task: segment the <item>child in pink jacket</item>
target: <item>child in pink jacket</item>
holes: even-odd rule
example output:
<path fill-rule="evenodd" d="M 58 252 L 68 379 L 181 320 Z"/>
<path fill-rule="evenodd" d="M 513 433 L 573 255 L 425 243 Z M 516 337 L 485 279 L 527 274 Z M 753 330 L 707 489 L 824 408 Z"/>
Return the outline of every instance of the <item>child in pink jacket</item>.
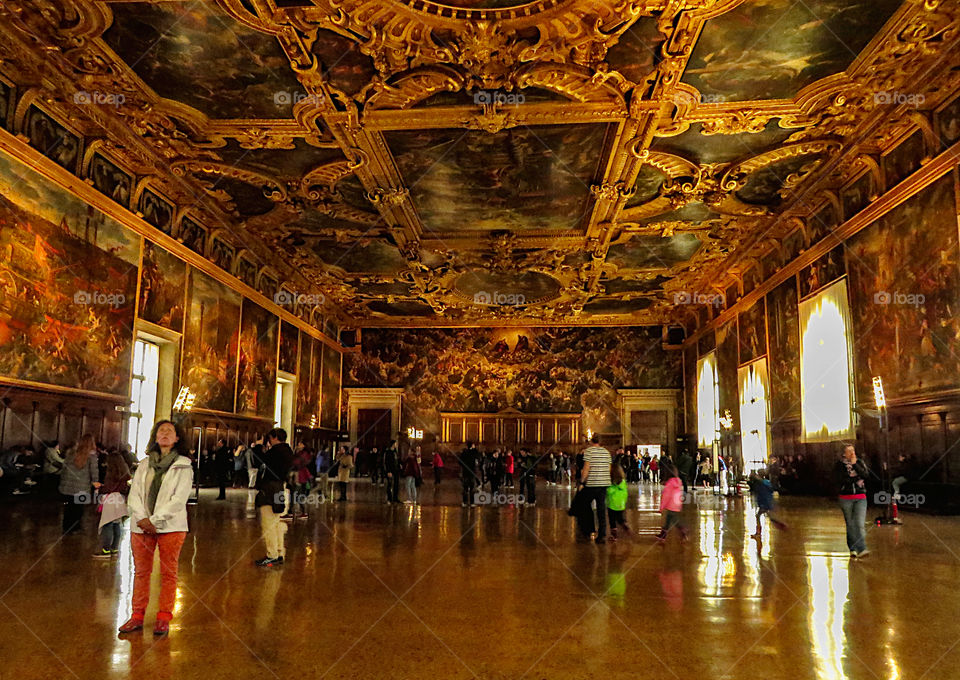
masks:
<path fill-rule="evenodd" d="M 660 509 L 663 516 L 663 522 L 660 534 L 657 539 L 658 545 L 663 545 L 670 530 L 675 527 L 680 531 L 682 543 L 687 541 L 687 528 L 680 520 L 683 500 L 683 487 L 675 467 L 665 460 L 661 466 L 661 478 L 666 480 L 661 494 Z"/>

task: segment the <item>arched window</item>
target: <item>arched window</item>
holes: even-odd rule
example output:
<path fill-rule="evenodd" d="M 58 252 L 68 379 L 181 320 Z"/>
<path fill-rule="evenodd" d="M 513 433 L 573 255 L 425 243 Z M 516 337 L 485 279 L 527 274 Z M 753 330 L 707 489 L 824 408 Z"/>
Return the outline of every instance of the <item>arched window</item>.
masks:
<path fill-rule="evenodd" d="M 765 357 L 738 368 L 738 377 L 740 408 L 740 425 L 742 450 L 745 473 L 765 467 L 769 451 L 768 427 L 769 415 L 769 390 L 767 361 Z"/>

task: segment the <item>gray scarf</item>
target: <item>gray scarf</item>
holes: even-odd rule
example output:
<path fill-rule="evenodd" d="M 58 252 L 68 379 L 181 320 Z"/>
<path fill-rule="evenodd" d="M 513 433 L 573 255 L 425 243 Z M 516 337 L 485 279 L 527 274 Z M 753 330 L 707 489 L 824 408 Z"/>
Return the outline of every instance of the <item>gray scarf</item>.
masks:
<path fill-rule="evenodd" d="M 157 499 L 162 482 L 164 476 L 179 455 L 176 450 L 172 450 L 164 457 L 159 450 L 152 450 L 149 455 L 149 465 L 154 471 L 154 476 L 148 494 L 147 505 L 150 515 L 154 514 Z"/>

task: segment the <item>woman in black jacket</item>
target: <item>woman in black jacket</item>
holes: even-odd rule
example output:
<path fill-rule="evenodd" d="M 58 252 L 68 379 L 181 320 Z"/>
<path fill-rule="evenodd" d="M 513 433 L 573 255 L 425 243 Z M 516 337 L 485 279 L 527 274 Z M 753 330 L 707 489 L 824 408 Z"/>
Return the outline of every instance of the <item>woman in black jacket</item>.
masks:
<path fill-rule="evenodd" d="M 866 546 L 864 529 L 867 509 L 866 488 L 867 469 L 863 461 L 858 459 L 853 445 L 846 445 L 843 450 L 842 459 L 835 465 L 835 479 L 839 487 L 838 498 L 846 525 L 847 544 L 851 557 L 862 558 L 869 554 Z"/>

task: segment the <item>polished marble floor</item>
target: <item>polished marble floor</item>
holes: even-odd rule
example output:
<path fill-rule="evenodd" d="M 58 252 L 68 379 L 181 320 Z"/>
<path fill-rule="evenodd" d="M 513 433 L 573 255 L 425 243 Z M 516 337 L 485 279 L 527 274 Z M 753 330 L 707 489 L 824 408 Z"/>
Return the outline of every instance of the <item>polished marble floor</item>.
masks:
<path fill-rule="evenodd" d="M 953 680 L 960 677 L 960 519 L 909 514 L 903 527 L 869 528 L 870 558 L 852 562 L 846 554 L 841 514 L 829 500 L 784 498 L 781 513 L 791 527 L 760 544 L 750 538 L 754 524 L 749 502 L 703 495 L 684 509 L 692 540 L 683 547 L 674 536 L 665 548 L 655 546 L 657 489 L 632 487 L 628 520 L 639 535 L 603 546 L 574 543 L 566 488 L 540 487 L 538 506 L 461 508 L 453 480 L 437 492 L 427 481 L 422 506 L 385 506 L 369 483 L 352 484 L 350 502 L 314 506 L 289 529 L 287 564 L 273 571 L 258 570 L 251 562 L 263 554 L 257 523 L 248 516 L 246 491 L 235 490 L 219 503 L 208 490 L 191 512 L 192 529 L 181 555 L 180 585 L 171 636 L 155 640 L 150 632 L 154 609 L 148 610 L 145 634 L 120 638 L 114 630 L 126 618 L 133 569 L 127 538 L 116 561 L 94 561 L 95 527 L 91 513 L 84 534 L 60 538 L 57 508 L 29 501 L 0 506 L 0 680 L 151 678 L 421 678 L 546 679 L 559 678 L 774 679 Z"/>

